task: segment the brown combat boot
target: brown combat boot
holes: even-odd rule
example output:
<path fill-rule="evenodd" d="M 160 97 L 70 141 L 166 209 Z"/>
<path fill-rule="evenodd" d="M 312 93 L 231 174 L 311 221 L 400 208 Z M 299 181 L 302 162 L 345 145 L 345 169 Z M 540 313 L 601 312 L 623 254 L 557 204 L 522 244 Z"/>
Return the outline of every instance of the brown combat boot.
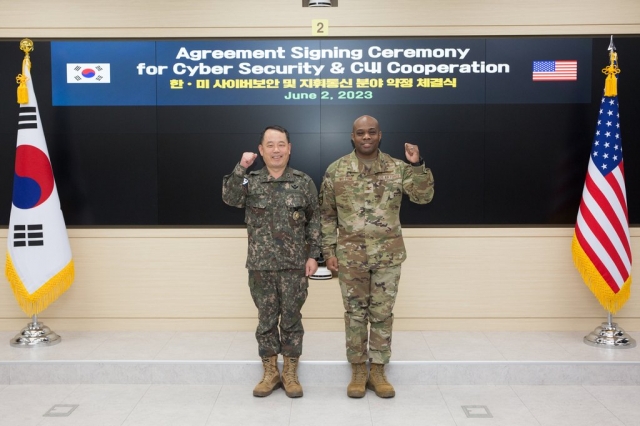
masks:
<path fill-rule="evenodd" d="M 277 355 L 269 357 L 263 357 L 262 360 L 264 371 L 263 378 L 256 386 L 253 391 L 253 395 L 257 397 L 265 397 L 271 394 L 273 390 L 280 388 L 282 384 L 277 364 Z"/>
<path fill-rule="evenodd" d="M 299 358 L 295 357 L 284 357 L 284 365 L 282 375 L 283 385 L 287 396 L 291 398 L 303 397 L 303 390 L 298 380 L 297 371 L 298 364 Z"/>
<path fill-rule="evenodd" d="M 392 385 L 388 381 L 384 372 L 384 364 L 371 364 L 371 369 L 368 382 L 367 380 L 367 388 L 373 390 L 378 397 L 383 398 L 390 398 L 395 396 L 395 391 Z"/>
<path fill-rule="evenodd" d="M 350 382 L 347 388 L 347 395 L 352 398 L 361 398 L 365 396 L 366 392 L 366 385 L 368 377 L 368 372 L 367 368 L 366 363 L 352 363 L 352 377 Z"/>

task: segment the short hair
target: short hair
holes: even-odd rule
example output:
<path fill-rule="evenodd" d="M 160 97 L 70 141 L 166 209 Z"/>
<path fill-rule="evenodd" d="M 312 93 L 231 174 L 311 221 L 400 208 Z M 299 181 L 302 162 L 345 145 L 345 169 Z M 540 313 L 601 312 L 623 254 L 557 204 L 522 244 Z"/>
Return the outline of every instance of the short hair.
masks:
<path fill-rule="evenodd" d="M 290 143 L 290 140 L 289 133 L 284 127 L 277 125 L 270 125 L 272 126 L 268 126 L 261 132 L 260 137 L 259 144 L 261 144 L 263 140 L 265 132 L 269 130 L 275 130 L 277 131 L 285 134 L 287 142 Z"/>

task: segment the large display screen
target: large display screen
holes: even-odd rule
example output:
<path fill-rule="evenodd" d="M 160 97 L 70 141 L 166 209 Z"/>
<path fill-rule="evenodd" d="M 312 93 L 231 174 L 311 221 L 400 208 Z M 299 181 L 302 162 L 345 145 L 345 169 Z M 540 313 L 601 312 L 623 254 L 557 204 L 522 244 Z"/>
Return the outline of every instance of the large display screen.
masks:
<path fill-rule="evenodd" d="M 353 121 L 364 113 L 378 118 L 383 135 L 380 149 L 402 159 L 404 142 L 417 144 L 436 181 L 436 194 L 431 204 L 420 206 L 404 201 L 400 215 L 404 226 L 525 226 L 574 225 L 579 205 L 604 82 L 601 69 L 608 65 L 608 38 L 568 37 L 524 37 L 516 38 L 387 38 L 373 39 L 163 40 L 35 41 L 31 73 L 63 210 L 68 226 L 146 225 L 188 226 L 197 225 L 226 226 L 243 224 L 243 213 L 221 202 L 222 177 L 231 171 L 245 151 L 257 152 L 259 134 L 266 125 L 279 124 L 290 130 L 292 146 L 291 166 L 309 174 L 319 187 L 326 166 L 352 150 L 350 134 Z M 619 98 L 630 223 L 640 224 L 640 198 L 636 196 L 640 179 L 640 122 L 634 119 L 640 112 L 640 36 L 614 39 L 620 57 Z M 9 223 L 18 115 L 15 77 L 19 73 L 23 55 L 16 41 L 0 41 L 0 98 L 5 106 L 0 121 L 0 225 Z"/>
<path fill-rule="evenodd" d="M 123 41 L 83 42 L 55 42 L 51 43 L 53 95 L 53 106 L 142 105 L 355 105 L 546 103 L 590 103 L 591 63 L 591 39 L 360 39 L 353 40 L 190 41 L 129 42 Z"/>

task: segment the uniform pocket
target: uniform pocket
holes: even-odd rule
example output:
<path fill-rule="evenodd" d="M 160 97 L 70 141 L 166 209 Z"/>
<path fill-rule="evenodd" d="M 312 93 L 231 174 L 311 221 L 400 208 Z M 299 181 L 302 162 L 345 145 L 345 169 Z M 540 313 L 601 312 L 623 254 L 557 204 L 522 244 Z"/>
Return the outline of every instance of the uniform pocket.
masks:
<path fill-rule="evenodd" d="M 264 223 L 266 219 L 268 202 L 267 202 L 266 198 L 258 197 L 253 197 L 249 196 L 246 201 L 245 216 L 245 223 L 249 226 L 257 227 L 261 227 Z"/>
<path fill-rule="evenodd" d="M 401 205 L 402 197 L 402 189 L 401 182 L 389 181 L 386 182 L 381 204 L 381 208 L 385 210 L 391 209 L 392 210 L 399 210 Z"/>
<path fill-rule="evenodd" d="M 334 183 L 335 193 L 335 200 L 336 206 L 342 215 L 348 216 L 356 212 L 356 205 L 362 205 L 364 200 L 364 191 L 359 186 L 357 182 L 352 179 L 345 178 Z"/>
<path fill-rule="evenodd" d="M 305 209 L 307 204 L 303 195 L 299 194 L 288 194 L 285 200 L 285 204 L 287 208 L 287 213 L 289 217 L 290 226 L 295 227 L 304 225 L 306 221 Z"/>

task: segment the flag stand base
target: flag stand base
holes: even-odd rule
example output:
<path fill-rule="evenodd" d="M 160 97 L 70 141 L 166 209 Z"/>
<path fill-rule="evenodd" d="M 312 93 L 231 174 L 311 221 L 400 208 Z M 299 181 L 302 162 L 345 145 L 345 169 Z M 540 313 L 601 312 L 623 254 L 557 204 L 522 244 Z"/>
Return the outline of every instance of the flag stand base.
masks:
<path fill-rule="evenodd" d="M 617 349 L 632 348 L 636 347 L 636 341 L 632 338 L 622 329 L 617 326 L 617 323 L 609 322 L 603 322 L 603 323 L 583 339 L 585 344 L 596 347 Z"/>
<path fill-rule="evenodd" d="M 29 323 L 25 328 L 10 341 L 10 345 L 13 347 L 35 347 L 52 346 L 61 342 L 61 337 L 51 330 L 41 322 L 37 322 L 34 315 L 34 321 Z"/>

